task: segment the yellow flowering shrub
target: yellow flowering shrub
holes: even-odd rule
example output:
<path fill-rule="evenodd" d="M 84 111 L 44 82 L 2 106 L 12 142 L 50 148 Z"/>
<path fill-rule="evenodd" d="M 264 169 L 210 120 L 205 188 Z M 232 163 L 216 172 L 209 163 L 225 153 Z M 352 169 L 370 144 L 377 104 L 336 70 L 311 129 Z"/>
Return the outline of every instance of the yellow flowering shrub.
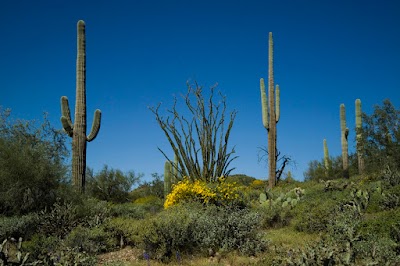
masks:
<path fill-rule="evenodd" d="M 262 188 L 266 185 L 265 184 L 263 180 L 255 179 L 250 185 L 250 187 L 255 188 Z"/>
<path fill-rule="evenodd" d="M 184 178 L 184 179 L 173 186 L 171 193 L 167 195 L 164 205 L 164 208 L 167 208 L 176 204 L 180 202 L 189 201 L 197 201 L 205 204 L 209 204 L 228 205 L 228 204 L 238 200 L 240 197 L 240 193 L 241 187 L 236 184 L 238 183 L 230 183 L 226 182 L 224 177 L 218 178 L 218 183 L 213 184 L 211 183 L 209 184 L 203 181 L 198 180 L 191 182 L 188 178 Z"/>
<path fill-rule="evenodd" d="M 164 208 L 167 208 L 180 202 L 185 201 L 199 201 L 203 203 L 208 203 L 212 200 L 215 199 L 216 195 L 211 189 L 207 187 L 207 185 L 204 181 L 196 180 L 195 182 L 191 182 L 188 178 L 184 178 L 184 179 L 173 186 L 171 193 L 167 195 L 164 205 Z"/>

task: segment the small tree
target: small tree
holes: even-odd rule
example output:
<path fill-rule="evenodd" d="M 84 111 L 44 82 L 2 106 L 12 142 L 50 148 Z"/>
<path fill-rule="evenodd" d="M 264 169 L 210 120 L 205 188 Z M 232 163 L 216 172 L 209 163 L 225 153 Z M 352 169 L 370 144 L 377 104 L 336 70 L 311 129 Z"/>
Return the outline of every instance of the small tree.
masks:
<path fill-rule="evenodd" d="M 391 100 L 385 99 L 382 106 L 376 105 L 373 114 L 369 116 L 364 113 L 363 118 L 362 141 L 365 159 L 365 166 L 368 173 L 381 173 L 384 171 L 397 175 L 395 183 L 400 183 L 400 110 L 397 110 L 390 101 Z"/>
<path fill-rule="evenodd" d="M 3 110 L 0 105 L 0 214 L 13 215 L 22 214 L 52 206 L 57 196 L 57 190 L 61 181 L 65 177 L 66 169 L 64 162 L 68 153 L 65 144 L 66 136 L 61 130 L 57 130 L 51 126 L 45 113 L 43 121 L 40 125 L 34 121 L 18 120 L 11 120 L 9 109 Z"/>
<path fill-rule="evenodd" d="M 106 164 L 99 173 L 92 176 L 91 174 L 92 170 L 87 171 L 88 175 L 88 184 L 87 188 L 89 195 L 101 200 L 111 201 L 117 203 L 123 203 L 129 201 L 129 193 L 132 189 L 132 186 L 139 183 L 140 180 L 143 176 L 143 174 L 136 174 L 135 172 L 131 171 L 124 173 L 120 170 L 116 169 L 110 169 Z"/>
<path fill-rule="evenodd" d="M 177 99 L 175 98 L 173 107 L 167 110 L 169 116 L 165 118 L 159 112 L 160 104 L 156 107 L 149 108 L 154 114 L 159 125 L 165 134 L 171 146 L 174 153 L 177 157 L 177 165 L 167 156 L 165 152 L 159 149 L 162 153 L 177 169 L 179 176 L 186 176 L 193 180 L 199 179 L 209 182 L 215 182 L 219 176 L 228 176 L 233 169 L 229 167 L 230 163 L 238 156 L 231 157 L 235 150 L 228 151 L 228 144 L 229 138 L 236 114 L 236 110 L 230 113 L 229 122 L 226 129 L 226 119 L 225 115 L 226 109 L 226 103 L 225 96 L 219 93 L 220 99 L 217 103 L 214 98 L 214 94 L 215 86 L 210 89 L 211 93 L 208 99 L 204 98 L 202 88 L 197 83 L 193 86 L 187 82 L 188 91 L 186 95 L 182 96 L 191 117 L 186 117 L 180 114 L 177 109 Z"/>

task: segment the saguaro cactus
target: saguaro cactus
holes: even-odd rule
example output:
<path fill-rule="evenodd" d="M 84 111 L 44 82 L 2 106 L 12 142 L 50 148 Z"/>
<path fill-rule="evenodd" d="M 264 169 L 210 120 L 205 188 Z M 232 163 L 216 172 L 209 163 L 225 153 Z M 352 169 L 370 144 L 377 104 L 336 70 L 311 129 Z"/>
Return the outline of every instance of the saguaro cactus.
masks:
<path fill-rule="evenodd" d="M 345 105 L 341 103 L 340 108 L 340 115 L 341 135 L 342 154 L 343 168 L 343 174 L 344 178 L 349 178 L 349 169 L 348 150 L 348 138 L 349 130 L 346 126 L 346 124 Z"/>
<path fill-rule="evenodd" d="M 262 77 L 260 80 L 261 100 L 262 106 L 262 112 L 263 126 L 267 129 L 268 133 L 268 154 L 269 176 L 269 187 L 271 188 L 275 186 L 276 182 L 276 171 L 277 135 L 276 124 L 278 123 L 280 114 L 280 92 L 278 84 L 276 87 L 276 99 L 274 96 L 274 84 L 273 61 L 273 40 L 272 31 L 269 34 L 269 54 L 268 87 L 268 100 L 266 94 L 264 80 Z"/>
<path fill-rule="evenodd" d="M 361 100 L 356 98 L 355 102 L 356 130 L 356 146 L 358 162 L 358 168 L 359 174 L 363 174 L 364 170 L 364 160 L 363 155 L 362 134 L 362 117 L 361 104 Z"/>
<path fill-rule="evenodd" d="M 101 112 L 98 108 L 94 114 L 94 118 L 90 134 L 86 137 L 86 122 L 87 118 L 86 111 L 86 55 L 85 50 L 86 46 L 85 35 L 85 23 L 81 19 L 77 24 L 77 50 L 76 73 L 76 92 L 75 115 L 74 123 L 72 123 L 70 110 L 67 96 L 61 97 L 61 110 L 62 114 L 61 119 L 62 125 L 64 129 L 72 139 L 72 170 L 73 184 L 78 191 L 84 192 L 85 188 L 86 154 L 86 147 L 87 143 L 95 139 L 100 129 L 101 116 Z"/>
<path fill-rule="evenodd" d="M 330 164 L 329 152 L 328 150 L 327 141 L 325 138 L 323 141 L 324 154 L 324 158 L 325 174 L 327 178 L 329 174 Z"/>

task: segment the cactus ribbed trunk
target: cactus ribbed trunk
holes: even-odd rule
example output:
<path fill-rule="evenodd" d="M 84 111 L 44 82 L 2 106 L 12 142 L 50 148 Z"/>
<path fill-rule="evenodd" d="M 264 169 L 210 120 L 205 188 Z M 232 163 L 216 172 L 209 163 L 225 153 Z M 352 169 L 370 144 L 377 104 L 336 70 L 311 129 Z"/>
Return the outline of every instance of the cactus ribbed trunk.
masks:
<path fill-rule="evenodd" d="M 276 180 L 276 125 L 275 108 L 274 85 L 273 59 L 273 37 L 271 31 L 269 34 L 269 56 L 268 85 L 269 107 L 270 116 L 269 117 L 269 123 L 270 127 L 268 136 L 269 170 L 269 187 L 271 188 L 275 186 Z"/>
<path fill-rule="evenodd" d="M 89 142 L 96 138 L 100 128 L 101 116 L 101 111 L 97 109 L 95 112 L 91 132 L 88 137 L 86 134 L 87 119 L 86 108 L 86 55 L 85 24 L 81 19 L 77 24 L 77 50 L 76 73 L 76 92 L 75 115 L 74 123 L 72 124 L 70 110 L 67 97 L 63 96 L 61 99 L 61 113 L 62 111 L 61 121 L 64 129 L 72 139 L 72 178 L 73 184 L 77 191 L 83 193 L 85 189 L 86 153 L 87 141 Z"/>
<path fill-rule="evenodd" d="M 324 160 L 325 172 L 325 176 L 328 177 L 329 177 L 329 170 L 330 166 L 329 157 L 329 153 L 327 144 L 327 140 L 325 139 L 323 140 L 324 156 Z"/>
<path fill-rule="evenodd" d="M 365 166 L 364 165 L 363 151 L 362 138 L 362 116 L 361 105 L 361 101 L 360 99 L 356 99 L 355 104 L 356 125 L 356 146 L 358 162 L 358 170 L 360 175 L 364 173 Z"/>
<path fill-rule="evenodd" d="M 268 99 L 266 94 L 265 89 L 264 79 L 260 78 L 261 101 L 262 105 L 262 109 L 263 125 L 267 129 L 268 133 L 268 164 L 269 174 L 268 172 L 269 185 L 270 189 L 276 185 L 276 172 L 277 136 L 277 132 L 276 125 L 279 121 L 280 109 L 280 92 L 278 84 L 276 87 L 276 95 L 274 96 L 275 92 L 274 85 L 273 58 L 273 37 L 271 31 L 269 35 L 268 78 Z"/>
<path fill-rule="evenodd" d="M 348 138 L 349 130 L 346 126 L 346 124 L 345 105 L 341 103 L 340 108 L 340 116 L 341 136 L 342 153 L 343 169 L 343 177 L 345 178 L 349 178 L 349 168 L 348 149 Z"/>
<path fill-rule="evenodd" d="M 72 165 L 72 173 L 74 185 L 82 192 L 84 192 L 85 184 L 86 156 L 86 121 L 87 117 L 86 112 L 86 54 L 85 50 L 86 46 L 85 35 L 85 24 L 80 21 L 77 26 L 77 50 L 76 73 L 76 96 L 74 128 L 74 135 L 72 143 L 73 160 Z"/>

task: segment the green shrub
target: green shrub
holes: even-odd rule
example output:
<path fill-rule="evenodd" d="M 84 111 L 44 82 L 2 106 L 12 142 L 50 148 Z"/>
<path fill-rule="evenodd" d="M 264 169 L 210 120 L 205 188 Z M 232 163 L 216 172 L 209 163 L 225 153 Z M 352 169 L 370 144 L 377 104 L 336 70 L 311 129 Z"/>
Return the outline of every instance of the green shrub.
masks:
<path fill-rule="evenodd" d="M 241 253 L 245 255 L 253 255 L 264 250 L 266 247 L 266 243 L 261 240 L 261 236 L 258 233 L 261 217 L 257 212 L 251 212 L 247 209 L 232 209 L 213 206 L 209 206 L 202 212 L 198 213 L 195 222 L 195 227 L 193 233 L 193 238 L 197 243 L 197 245 L 204 251 L 211 249 L 215 251 L 231 251 L 236 249 Z"/>
<path fill-rule="evenodd" d="M 65 240 L 65 246 L 72 249 L 76 248 L 80 252 L 84 252 L 90 254 L 95 254 L 106 251 L 116 246 L 116 243 L 112 237 L 109 233 L 104 231 L 101 227 L 88 228 L 86 227 L 78 226 L 71 231 L 68 235 Z"/>
<path fill-rule="evenodd" d="M 23 242 L 22 249 L 30 254 L 29 259 L 30 262 L 35 261 L 42 261 L 44 265 L 50 265 L 50 254 L 54 254 L 59 247 L 60 249 L 61 241 L 58 237 L 54 236 L 46 236 L 43 234 L 34 234 L 30 240 Z"/>
<path fill-rule="evenodd" d="M 146 205 L 145 207 L 132 203 L 125 203 L 123 204 L 113 204 L 111 207 L 110 213 L 112 217 L 120 217 L 129 218 L 142 219 L 146 216 L 147 212 Z M 161 207 L 162 209 L 162 204 Z"/>
<path fill-rule="evenodd" d="M 59 185 L 67 171 L 64 162 L 68 152 L 65 145 L 66 134 L 52 127 L 45 114 L 42 124 L 38 125 L 35 121 L 13 120 L 10 117 L 10 111 L 2 109 L 0 105 L 0 206 L 0 213 L 7 216 L 20 215 L 41 210 L 52 205 L 56 200 Z"/>
<path fill-rule="evenodd" d="M 130 201 L 129 194 L 132 188 L 132 186 L 137 184 L 143 176 L 143 174 L 137 174 L 133 171 L 130 171 L 124 174 L 121 170 L 109 169 L 106 164 L 100 172 L 93 176 L 88 175 L 87 182 L 87 193 L 92 196 L 100 200 L 109 201 L 116 203 L 122 203 Z"/>
<path fill-rule="evenodd" d="M 111 234 L 110 235 L 114 237 L 115 241 L 119 242 L 119 244 L 122 248 L 125 245 L 138 246 L 141 242 L 141 231 L 144 223 L 148 221 L 141 219 L 135 219 L 128 217 L 117 217 L 107 221 L 104 225 L 104 229 Z"/>
<path fill-rule="evenodd" d="M 382 198 L 380 202 L 380 205 L 382 209 L 386 210 L 393 209 L 400 206 L 400 185 L 396 185 L 386 190 L 382 193 Z"/>
<path fill-rule="evenodd" d="M 293 209 L 293 214 L 295 218 L 292 220 L 295 227 L 298 231 L 309 232 L 311 233 L 316 232 L 326 231 L 326 227 L 327 225 L 333 217 L 333 214 L 337 206 L 344 202 L 350 201 L 350 193 L 348 190 L 344 191 L 330 191 L 324 192 L 320 187 L 316 187 L 316 188 L 308 190 L 302 201 L 300 201 L 295 209 Z"/>
<path fill-rule="evenodd" d="M 27 215 L 22 216 L 4 217 L 0 217 L 0 240 L 13 237 L 13 238 L 17 239 L 21 236 L 24 240 L 28 238 L 34 233 L 38 226 L 39 217 L 36 213 L 32 213 Z"/>
<path fill-rule="evenodd" d="M 286 208 L 283 208 L 281 204 L 278 204 L 270 206 L 269 204 L 258 204 L 258 205 L 255 209 L 260 215 L 261 223 L 261 227 L 264 228 L 278 228 L 283 227 L 289 225 L 292 215 L 290 210 Z"/>
<path fill-rule="evenodd" d="M 195 220 L 187 208 L 180 206 L 173 206 L 166 211 L 162 212 L 155 217 L 149 219 L 142 222 L 142 225 L 140 229 L 141 245 L 143 248 L 151 257 L 163 260 L 167 260 L 176 252 L 191 251 L 194 247 L 195 243 L 193 241 L 192 233 L 195 229 Z"/>
<path fill-rule="evenodd" d="M 143 183 L 137 188 L 130 192 L 130 197 L 133 201 L 139 198 L 150 196 L 155 196 L 161 199 L 165 198 L 164 197 L 164 186 L 163 179 L 162 175 L 160 175 L 156 173 L 152 173 L 151 175 L 152 177 L 152 181 Z"/>

